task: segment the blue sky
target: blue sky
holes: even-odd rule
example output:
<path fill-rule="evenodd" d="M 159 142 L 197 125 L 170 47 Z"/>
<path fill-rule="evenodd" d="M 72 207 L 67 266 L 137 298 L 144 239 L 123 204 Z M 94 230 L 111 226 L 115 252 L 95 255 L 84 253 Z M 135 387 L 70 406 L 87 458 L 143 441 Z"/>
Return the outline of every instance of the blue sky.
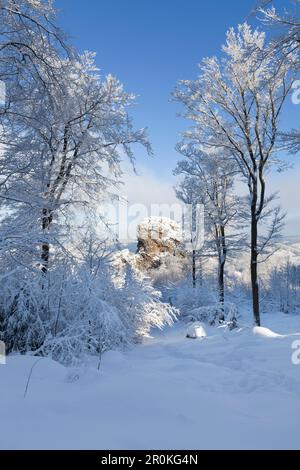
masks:
<path fill-rule="evenodd" d="M 170 94 L 178 79 L 195 77 L 197 73 L 197 65 L 204 56 L 217 55 L 224 40 L 226 29 L 246 20 L 253 22 L 254 18 L 249 15 L 256 0 L 214 0 L 210 1 L 194 0 L 94 0 L 79 1 L 66 0 L 55 0 L 56 7 L 60 10 L 59 21 L 70 37 L 73 44 L 80 50 L 94 50 L 97 54 L 97 63 L 103 74 L 111 73 L 124 83 L 125 89 L 138 95 L 137 105 L 132 111 L 137 127 L 147 126 L 155 155 L 151 160 L 137 147 L 137 165 L 141 175 L 149 174 L 149 185 L 157 183 L 154 192 L 165 187 L 166 193 L 160 197 L 171 198 L 171 188 L 174 183 L 172 172 L 179 157 L 174 148 L 185 125 L 184 121 L 176 115 L 180 110 L 177 104 L 171 101 Z M 291 216 L 298 218 L 298 212 L 286 188 L 288 181 L 296 185 L 295 171 L 299 172 L 299 166 L 285 175 L 285 184 L 281 186 L 281 180 L 275 176 L 272 182 L 272 189 L 283 189 L 283 206 L 291 211 Z M 283 121 L 289 126 L 298 126 L 300 107 L 290 105 Z M 300 215 L 295 226 L 288 229 L 290 233 L 300 229 Z M 287 5 L 283 0 L 277 0 L 277 5 Z"/>

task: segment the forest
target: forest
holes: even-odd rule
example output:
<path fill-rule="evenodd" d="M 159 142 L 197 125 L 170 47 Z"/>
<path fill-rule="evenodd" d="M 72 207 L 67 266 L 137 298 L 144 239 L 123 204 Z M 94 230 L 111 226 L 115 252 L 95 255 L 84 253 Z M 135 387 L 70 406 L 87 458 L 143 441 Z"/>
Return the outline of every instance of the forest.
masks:
<path fill-rule="evenodd" d="M 156 154 L 147 121 L 142 128 L 136 124 L 135 110 L 140 100 L 112 74 L 102 74 L 101 59 L 94 51 L 81 51 L 61 26 L 56 2 L 45 0 L 0 0 L 0 363 L 0 385 L 3 392 L 3 420 L 7 423 L 5 435 L 0 437 L 0 448 L 227 448 L 296 448 L 299 431 L 299 399 L 300 327 L 300 241 L 285 236 L 284 227 L 290 211 L 282 205 L 280 191 L 273 191 L 275 173 L 283 184 L 294 168 L 300 148 L 300 131 L 298 122 L 293 126 L 287 118 L 290 107 L 298 104 L 300 35 L 299 1 L 258 2 L 247 20 L 229 27 L 218 50 L 194 64 L 193 77 L 183 68 L 163 106 L 176 105 L 180 135 L 170 135 L 178 157 L 171 168 L 173 192 L 182 211 L 174 218 L 169 204 L 166 210 L 137 219 L 134 239 L 121 240 L 122 220 L 111 221 L 104 208 L 119 203 L 128 167 L 139 180 L 139 152 L 163 164 L 164 154 Z M 77 422 L 90 429 L 87 436 L 72 434 L 75 407 Z M 268 432 L 251 433 L 261 418 Z M 217 430 L 209 428 L 212 410 L 217 414 Z M 49 430 L 39 437 L 39 430 L 48 415 Z M 258 413 L 250 419 L 239 416 L 249 408 Z M 35 422 L 34 430 L 24 437 L 27 422 Z M 200 411 L 185 409 L 184 405 L 200 403 Z M 269 417 L 274 409 L 280 408 L 278 421 Z M 63 414 L 59 436 L 52 435 Z M 237 416 L 229 397 L 236 394 Z M 129 421 L 129 436 L 120 431 Z M 125 411 L 114 406 L 123 398 Z M 51 395 L 54 402 L 47 408 L 45 400 Z M 80 405 L 80 392 L 84 397 L 84 406 Z M 131 409 L 133 395 L 137 409 Z M 167 418 L 158 425 L 164 412 Z"/>

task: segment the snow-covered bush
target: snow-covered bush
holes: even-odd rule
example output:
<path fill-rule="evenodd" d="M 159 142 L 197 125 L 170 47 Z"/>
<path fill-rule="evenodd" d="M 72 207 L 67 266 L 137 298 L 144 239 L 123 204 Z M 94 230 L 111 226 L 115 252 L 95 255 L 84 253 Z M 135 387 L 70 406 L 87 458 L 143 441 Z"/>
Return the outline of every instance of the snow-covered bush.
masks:
<path fill-rule="evenodd" d="M 216 291 L 211 277 L 208 275 L 204 277 L 201 285 L 198 284 L 193 288 L 191 280 L 188 276 L 183 281 L 169 285 L 163 290 L 163 295 L 166 300 L 180 311 L 180 318 L 186 322 L 194 322 L 198 321 L 213 325 L 218 324 L 221 322 L 226 324 L 231 328 L 235 328 L 239 315 L 238 310 L 234 302 L 225 302 L 223 306 L 218 300 Z"/>
<path fill-rule="evenodd" d="M 172 305 L 179 309 L 183 318 L 190 314 L 190 311 L 197 308 L 210 305 L 216 302 L 216 293 L 211 284 L 211 279 L 207 276 L 200 286 L 199 282 L 194 289 L 192 282 L 189 276 L 188 276 L 180 282 L 169 284 L 164 291 L 164 295 Z"/>
<path fill-rule="evenodd" d="M 160 290 L 163 290 L 167 284 L 174 283 L 184 279 L 187 274 L 187 271 L 189 267 L 189 261 L 188 257 L 185 258 L 168 254 L 164 254 L 164 256 L 160 256 L 159 260 L 160 264 L 158 268 L 151 270 L 150 274 L 155 286 Z"/>
<path fill-rule="evenodd" d="M 6 343 L 8 352 L 17 351 L 23 353 L 30 351 L 36 354 L 47 355 L 68 365 L 80 360 L 89 354 L 99 354 L 108 349 L 122 347 L 137 341 L 148 335 L 152 327 L 161 327 L 165 324 L 171 324 L 177 311 L 168 304 L 163 303 L 160 298 L 160 293 L 153 288 L 149 280 L 138 279 L 129 265 L 123 277 L 118 283 L 113 282 L 111 265 L 103 261 L 95 271 L 88 263 L 71 263 L 59 264 L 45 275 L 40 271 L 33 272 L 23 269 L 18 269 L 5 277 L 0 287 L 0 304 L 2 331 L 0 339 Z"/>
<path fill-rule="evenodd" d="M 42 283 L 41 276 L 35 275 L 28 276 L 23 270 L 18 270 L 17 272 L 7 276 L 2 280 L 0 288 L 0 303 L 1 319 L 0 340 L 4 341 L 7 353 L 14 351 L 18 351 L 24 353 L 30 349 L 38 349 L 44 342 L 46 335 L 46 323 L 48 322 L 46 310 L 47 306 L 45 294 Z"/>
<path fill-rule="evenodd" d="M 236 326 L 238 317 L 238 311 L 236 305 L 231 303 L 225 303 L 223 308 L 219 302 L 214 304 L 195 308 L 191 310 L 189 315 L 186 317 L 188 321 L 200 321 L 208 323 L 212 326 L 221 322 L 227 324 L 230 328 L 234 328 Z"/>
<path fill-rule="evenodd" d="M 154 326 L 160 328 L 167 324 L 172 324 L 178 312 L 168 303 L 161 302 L 161 294 L 158 290 L 154 289 L 149 278 L 144 277 L 143 274 L 133 269 L 130 265 L 126 265 L 121 288 L 119 289 L 118 294 L 115 298 L 115 304 L 118 309 L 123 310 L 125 319 L 130 333 L 133 340 L 138 341 L 143 337 L 149 335 L 150 329 Z"/>

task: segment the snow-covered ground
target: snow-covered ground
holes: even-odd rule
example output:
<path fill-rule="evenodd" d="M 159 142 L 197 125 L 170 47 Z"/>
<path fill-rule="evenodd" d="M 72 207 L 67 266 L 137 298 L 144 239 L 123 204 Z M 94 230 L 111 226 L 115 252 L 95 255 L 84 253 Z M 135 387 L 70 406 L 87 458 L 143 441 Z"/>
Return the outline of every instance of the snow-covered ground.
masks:
<path fill-rule="evenodd" d="M 233 448 L 252 449 L 266 449 L 300 448 L 300 365 L 292 365 L 292 342 L 300 338 L 300 316 L 269 314 L 263 317 L 264 326 L 283 336 L 272 335 L 268 330 L 254 330 L 246 325 L 242 330 L 229 332 L 219 328 L 206 328 L 207 338 L 185 339 L 186 327 L 180 323 L 159 333 L 155 333 L 154 337 L 124 353 L 111 351 L 104 355 L 100 371 L 92 364 L 79 372 L 67 370 L 62 366 L 47 359 L 42 359 L 34 366 L 26 397 L 23 396 L 29 372 L 36 358 L 15 356 L 8 358 L 6 365 L 0 365 L 0 448 L 5 449 L 140 449 L 229 449 Z"/>

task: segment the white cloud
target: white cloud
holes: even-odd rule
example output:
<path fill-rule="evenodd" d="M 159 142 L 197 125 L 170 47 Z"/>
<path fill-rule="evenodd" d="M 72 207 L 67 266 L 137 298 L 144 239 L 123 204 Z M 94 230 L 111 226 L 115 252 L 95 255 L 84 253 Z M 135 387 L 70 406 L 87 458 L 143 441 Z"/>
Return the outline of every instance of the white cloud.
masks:
<path fill-rule="evenodd" d="M 120 194 L 127 198 L 129 204 L 143 204 L 148 207 L 152 204 L 174 204 L 177 200 L 173 187 L 175 184 L 175 180 L 168 180 L 160 179 L 159 176 L 154 174 L 150 168 L 138 166 L 138 174 L 134 174 L 133 170 L 127 167 L 124 170 L 124 175 L 123 179 L 124 183 L 120 190 Z"/>
<path fill-rule="evenodd" d="M 134 173 L 130 165 L 124 163 L 124 174 L 123 179 L 124 183 L 121 187 L 119 193 L 122 199 L 122 204 L 126 206 L 127 214 L 123 216 L 123 222 L 118 216 L 118 224 L 130 223 L 130 228 L 131 238 L 134 239 L 137 224 L 143 219 L 150 215 L 160 215 L 153 212 L 153 207 L 159 205 L 159 209 L 163 215 L 168 217 L 168 211 L 173 205 L 178 203 L 173 187 L 176 183 L 176 178 L 162 178 L 158 175 L 150 168 L 146 166 L 138 166 L 138 174 Z M 287 213 L 286 223 L 284 234 L 290 236 L 296 236 L 300 235 L 300 212 L 298 190 L 299 192 L 299 166 L 284 173 L 273 173 L 269 176 L 267 188 L 268 194 L 279 191 L 279 198 L 278 202 Z M 238 193 L 247 194 L 247 187 L 243 184 L 237 184 Z"/>

